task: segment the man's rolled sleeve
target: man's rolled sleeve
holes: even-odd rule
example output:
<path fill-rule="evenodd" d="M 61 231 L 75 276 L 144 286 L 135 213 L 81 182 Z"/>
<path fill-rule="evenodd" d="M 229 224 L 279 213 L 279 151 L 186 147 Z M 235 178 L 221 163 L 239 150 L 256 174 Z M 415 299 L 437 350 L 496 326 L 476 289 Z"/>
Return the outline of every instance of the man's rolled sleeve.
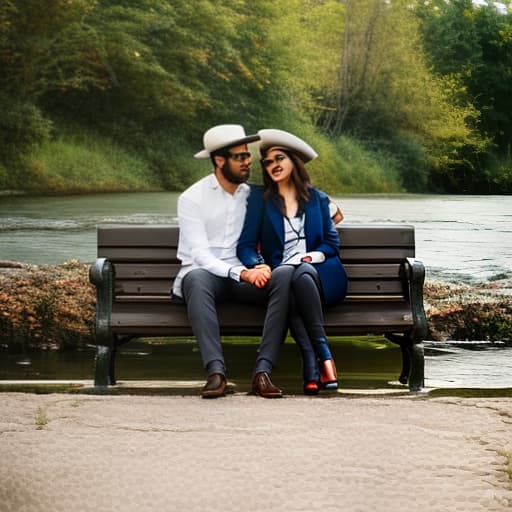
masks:
<path fill-rule="evenodd" d="M 238 282 L 240 282 L 241 278 L 241 272 L 246 268 L 242 265 L 238 265 L 236 266 L 232 266 L 229 270 L 229 274 L 228 274 L 230 278 Z"/>

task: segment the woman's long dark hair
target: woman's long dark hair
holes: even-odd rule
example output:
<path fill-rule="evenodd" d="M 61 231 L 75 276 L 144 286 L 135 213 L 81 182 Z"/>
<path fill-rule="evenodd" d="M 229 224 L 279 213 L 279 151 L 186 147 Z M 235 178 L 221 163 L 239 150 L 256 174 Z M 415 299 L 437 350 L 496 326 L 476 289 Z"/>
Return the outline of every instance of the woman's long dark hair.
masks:
<path fill-rule="evenodd" d="M 298 213 L 303 212 L 305 203 L 309 200 L 310 195 L 309 190 L 311 186 L 311 182 L 308 171 L 306 169 L 303 161 L 296 154 L 289 150 L 282 148 L 278 148 L 282 151 L 289 157 L 293 164 L 294 168 L 291 174 L 291 179 L 295 187 L 297 194 L 297 199 L 299 204 Z M 263 199 L 272 201 L 279 209 L 284 216 L 286 213 L 283 196 L 279 195 L 277 183 L 272 180 L 262 162 L 262 166 L 264 189 Z M 262 151 L 262 159 L 266 157 L 268 151 Z"/>

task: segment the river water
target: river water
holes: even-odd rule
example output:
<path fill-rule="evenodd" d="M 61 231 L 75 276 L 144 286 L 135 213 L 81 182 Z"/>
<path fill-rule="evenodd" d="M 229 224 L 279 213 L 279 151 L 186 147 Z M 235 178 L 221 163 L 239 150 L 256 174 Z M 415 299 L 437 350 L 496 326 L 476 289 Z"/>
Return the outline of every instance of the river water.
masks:
<path fill-rule="evenodd" d="M 502 289 L 512 289 L 512 198 L 505 196 L 464 196 L 408 195 L 352 195 L 333 198 L 343 210 L 346 223 L 406 223 L 415 225 L 417 256 L 425 262 L 428 280 L 470 284 L 497 282 Z M 96 240 L 95 230 L 97 223 L 140 223 L 144 224 L 177 223 L 176 210 L 178 193 L 135 193 L 131 194 L 105 194 L 43 198 L 15 197 L 0 197 L 0 260 L 11 260 L 37 264 L 62 262 L 74 259 L 91 263 L 95 257 Z M 499 345 L 451 343 L 443 345 L 426 343 L 427 384 L 444 387 L 512 387 L 512 347 Z M 39 370 L 37 365 L 29 368 L 18 365 L 18 373 L 11 369 L 0 372 L 0 379 L 22 374 L 26 377 L 53 372 L 49 370 Z M 128 349 L 125 360 L 128 373 L 133 374 L 141 365 L 141 361 L 131 367 L 128 361 L 135 359 Z M 74 365 L 68 361 L 64 366 L 74 368 L 74 376 L 83 363 L 83 357 Z M 56 369 L 60 364 L 47 362 L 40 367 Z M 166 349 L 147 348 L 136 352 L 142 354 Z M 58 355 L 32 356 L 32 364 L 39 357 L 62 357 Z M 87 379 L 90 366 L 88 361 L 84 366 Z"/>
<path fill-rule="evenodd" d="M 405 223 L 415 225 L 417 256 L 425 262 L 428 277 L 436 280 L 473 283 L 481 281 L 512 280 L 512 198 L 508 196 L 464 196 L 408 195 L 382 195 L 334 197 L 344 212 L 346 223 Z M 154 224 L 163 223 L 176 224 L 177 193 L 135 193 L 56 197 L 46 198 L 0 197 L 0 259 L 36 263 L 61 263 L 70 259 L 91 262 L 95 257 L 95 229 L 97 224 L 106 222 Z"/>

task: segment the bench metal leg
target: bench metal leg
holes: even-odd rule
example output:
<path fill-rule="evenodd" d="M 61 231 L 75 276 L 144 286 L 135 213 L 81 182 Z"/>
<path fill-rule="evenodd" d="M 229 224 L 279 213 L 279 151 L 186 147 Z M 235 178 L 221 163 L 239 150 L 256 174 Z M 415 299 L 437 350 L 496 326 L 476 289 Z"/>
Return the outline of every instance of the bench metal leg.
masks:
<path fill-rule="evenodd" d="M 385 336 L 388 340 L 400 346 L 402 359 L 402 367 L 400 375 L 398 379 L 400 383 L 405 385 L 408 383 L 409 379 L 411 364 L 411 358 L 409 350 L 410 340 L 409 336 L 407 334 L 403 334 L 387 333 Z"/>
<path fill-rule="evenodd" d="M 115 372 L 115 360 L 117 353 L 117 343 L 114 343 L 112 348 L 111 349 L 110 359 L 109 372 L 109 376 L 110 384 L 114 386 L 117 382 L 116 383 Z"/>
<path fill-rule="evenodd" d="M 98 345 L 97 348 L 95 364 L 95 387 L 106 387 L 112 384 L 110 376 L 111 366 L 113 364 L 112 349 L 111 347 L 103 345 Z"/>
<path fill-rule="evenodd" d="M 95 364 L 95 387 L 105 387 L 116 384 L 115 371 L 115 359 L 117 351 L 117 343 L 113 339 L 111 345 L 98 345 L 97 348 Z"/>
<path fill-rule="evenodd" d="M 96 340 L 97 348 L 95 366 L 95 387 L 106 387 L 115 383 L 114 372 L 114 361 L 116 349 L 116 340 L 112 334 L 110 321 L 111 317 L 114 291 L 114 284 L 115 274 L 113 265 L 104 258 L 98 258 L 94 264 L 90 269 L 90 280 L 96 287 Z"/>
<path fill-rule="evenodd" d="M 418 392 L 424 387 L 424 350 L 422 342 L 413 343 L 412 334 L 399 334 L 387 333 L 386 338 L 400 346 L 402 358 L 402 369 L 398 381 L 404 385 L 408 383 L 410 391 Z"/>
<path fill-rule="evenodd" d="M 402 370 L 398 380 L 402 384 L 407 384 L 409 379 L 410 370 L 411 364 L 411 360 L 408 348 L 405 344 L 401 343 L 400 342 L 400 346 L 402 358 Z"/>
<path fill-rule="evenodd" d="M 416 343 L 414 344 L 410 344 L 408 348 L 411 361 L 411 371 L 409 377 L 409 387 L 410 391 L 415 392 L 420 391 L 424 386 L 424 350 L 423 343 Z"/>

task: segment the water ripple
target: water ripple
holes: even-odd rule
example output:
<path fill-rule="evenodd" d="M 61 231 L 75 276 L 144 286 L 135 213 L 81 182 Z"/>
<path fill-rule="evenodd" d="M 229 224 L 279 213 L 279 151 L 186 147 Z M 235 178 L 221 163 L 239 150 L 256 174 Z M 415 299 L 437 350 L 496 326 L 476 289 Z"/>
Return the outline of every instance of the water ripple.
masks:
<path fill-rule="evenodd" d="M 147 215 L 135 215 L 98 217 L 94 218 L 88 217 L 82 219 L 78 218 L 72 219 L 63 219 L 15 217 L 6 217 L 0 218 L 0 232 L 31 231 L 60 231 L 64 232 L 75 231 L 83 231 L 95 229 L 97 225 L 102 223 L 125 224 L 144 224 L 148 225 L 167 224 L 178 225 L 177 216 Z"/>

